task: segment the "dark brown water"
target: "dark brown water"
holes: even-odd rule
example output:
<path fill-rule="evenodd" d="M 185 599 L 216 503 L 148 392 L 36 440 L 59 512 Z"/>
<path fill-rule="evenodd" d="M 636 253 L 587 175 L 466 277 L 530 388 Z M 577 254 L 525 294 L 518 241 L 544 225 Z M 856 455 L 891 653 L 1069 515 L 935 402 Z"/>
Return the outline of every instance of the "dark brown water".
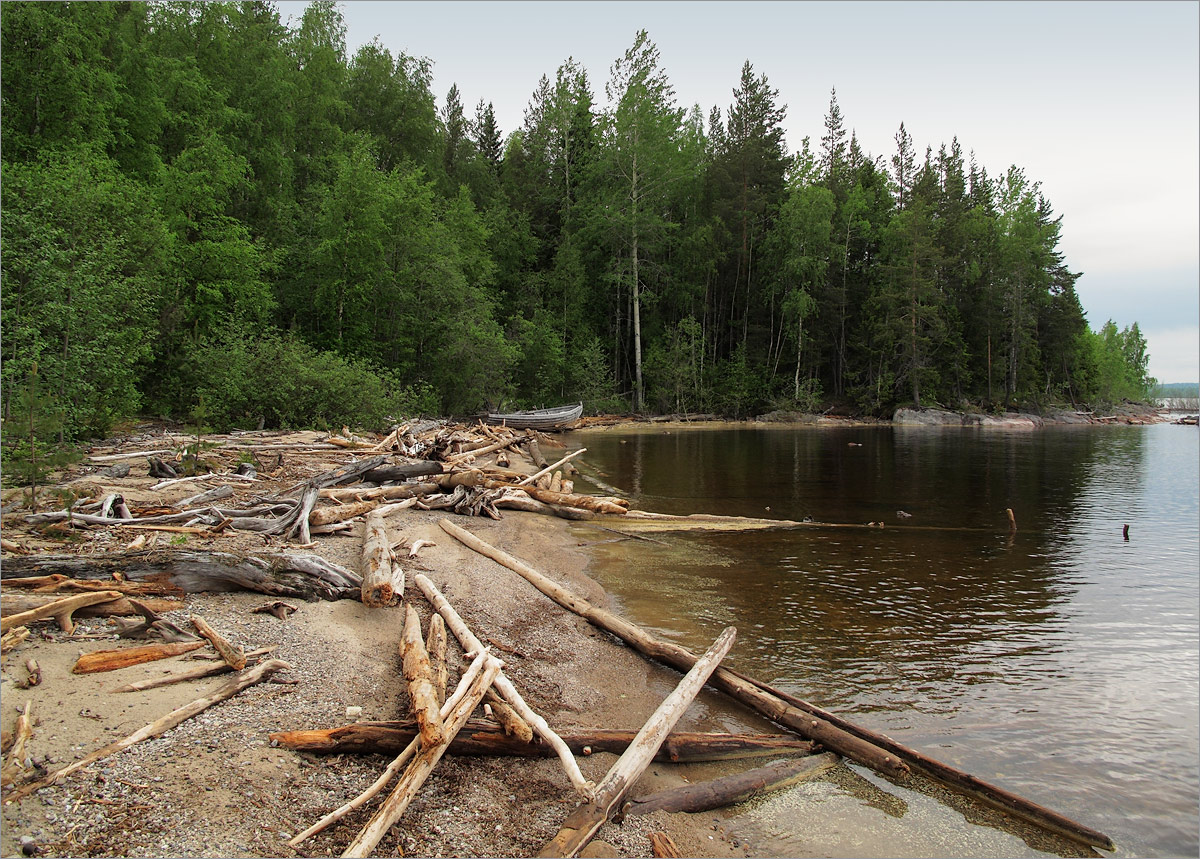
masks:
<path fill-rule="evenodd" d="M 1160 424 L 1152 427 L 1052 428 L 1032 433 L 908 428 L 688 430 L 590 434 L 574 437 L 599 479 L 628 493 L 636 508 L 669 513 L 701 512 L 837 523 L 883 522 L 885 527 L 652 536 L 660 543 L 628 541 L 597 546 L 593 573 L 633 620 L 700 651 L 729 623 L 740 630 L 729 664 L 1110 834 L 1124 856 L 1196 856 L 1200 850 L 1198 622 L 1200 449 L 1195 428 Z M 1005 508 L 1014 510 L 1019 532 L 1010 537 Z"/>

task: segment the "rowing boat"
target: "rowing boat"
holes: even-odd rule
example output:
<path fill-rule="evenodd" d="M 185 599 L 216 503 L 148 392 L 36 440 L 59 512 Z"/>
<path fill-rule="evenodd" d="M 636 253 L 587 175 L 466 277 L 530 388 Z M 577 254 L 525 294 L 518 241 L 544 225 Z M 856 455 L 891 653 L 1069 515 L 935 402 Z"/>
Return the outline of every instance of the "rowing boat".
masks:
<path fill-rule="evenodd" d="M 581 402 L 574 404 L 535 410 L 520 411 L 509 413 L 487 413 L 486 423 L 496 425 L 502 425 L 518 429 L 528 428 L 542 430 L 560 429 L 579 420 L 583 407 Z"/>

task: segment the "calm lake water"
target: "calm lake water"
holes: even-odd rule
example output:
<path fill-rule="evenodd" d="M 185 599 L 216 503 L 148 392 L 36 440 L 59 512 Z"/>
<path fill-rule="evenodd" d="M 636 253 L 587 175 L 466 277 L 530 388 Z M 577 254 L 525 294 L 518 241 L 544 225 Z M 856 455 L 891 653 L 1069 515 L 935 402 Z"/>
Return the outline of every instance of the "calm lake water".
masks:
<path fill-rule="evenodd" d="M 885 528 L 815 528 L 753 533 L 650 535 L 661 542 L 625 541 L 595 546 L 592 572 L 630 618 L 700 652 L 726 624 L 740 629 L 728 664 L 1108 833 L 1123 856 L 1196 856 L 1200 851 L 1199 663 L 1200 445 L 1195 427 L 1159 425 L 1145 427 L 1067 427 L 1017 432 L 892 427 L 701 430 L 591 433 L 574 436 L 570 445 L 588 447 L 586 472 L 625 492 L 638 509 L 670 513 L 702 512 L 860 525 L 883 521 Z M 1019 531 L 1010 537 L 1005 508 L 1013 509 Z"/>

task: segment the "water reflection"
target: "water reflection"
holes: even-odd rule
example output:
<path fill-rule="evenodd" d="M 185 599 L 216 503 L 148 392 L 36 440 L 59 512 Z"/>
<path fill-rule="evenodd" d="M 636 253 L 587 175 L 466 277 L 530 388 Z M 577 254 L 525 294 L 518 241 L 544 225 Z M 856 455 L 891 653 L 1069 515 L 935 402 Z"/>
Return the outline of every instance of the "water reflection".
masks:
<path fill-rule="evenodd" d="M 1195 431 L 1162 425 L 1143 428 L 1068 428 L 1006 433 L 896 428 L 706 431 L 587 436 L 588 459 L 642 509 L 676 513 L 704 512 L 842 523 L 884 522 L 885 527 L 659 536 L 660 542 L 598 546 L 595 573 L 635 619 L 699 651 L 730 622 L 743 631 L 730 663 L 783 688 L 929 749 L 948 762 L 991 778 L 1083 819 L 1096 820 L 1097 809 L 1109 808 L 1116 819 L 1102 825 L 1134 852 L 1196 854 L 1198 652 L 1198 475 Z M 1019 530 L 1010 538 L 1005 508 L 1013 508 Z"/>

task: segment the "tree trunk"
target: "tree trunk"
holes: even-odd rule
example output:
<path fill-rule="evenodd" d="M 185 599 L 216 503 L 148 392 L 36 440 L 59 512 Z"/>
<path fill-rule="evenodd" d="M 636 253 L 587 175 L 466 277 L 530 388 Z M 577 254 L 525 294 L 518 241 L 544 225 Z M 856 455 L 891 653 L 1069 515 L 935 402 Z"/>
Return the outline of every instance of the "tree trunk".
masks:
<path fill-rule="evenodd" d="M 228 553 L 159 548 L 149 551 L 145 550 L 92 556 L 44 555 L 5 559 L 0 575 L 5 580 L 59 573 L 85 579 L 112 579 L 114 572 L 133 579 L 172 585 L 186 593 L 213 591 L 249 590 L 274 596 L 310 599 L 340 599 L 359 595 L 361 580 L 357 574 L 314 555 L 296 553 L 243 556 Z"/>
<path fill-rule="evenodd" d="M 666 739 L 654 758 L 661 762 L 684 763 L 768 757 L 792 754 L 812 754 L 814 742 L 783 734 L 762 735 L 718 733 L 672 732 Z M 304 752 L 335 754 L 373 754 L 394 755 L 405 747 L 418 733 L 416 723 L 411 721 L 361 722 L 330 729 L 296 730 L 272 733 L 269 738 L 283 747 Z M 557 752 L 544 741 L 527 742 L 505 734 L 489 720 L 478 719 L 470 721 L 451 744 L 450 753 L 466 756 L 554 757 Z M 580 728 L 560 733 L 560 738 L 573 754 L 605 752 L 619 755 L 624 752 L 636 734 L 634 730 Z"/>
<path fill-rule="evenodd" d="M 661 704 L 598 786 L 593 799 L 575 809 L 564 822 L 558 834 L 538 852 L 541 857 L 571 857 L 583 848 L 620 804 L 637 779 L 650 763 L 674 725 L 683 714 L 732 645 L 736 636 L 736 629 L 728 626 L 704 655 L 698 659 L 676 688 Z"/>

